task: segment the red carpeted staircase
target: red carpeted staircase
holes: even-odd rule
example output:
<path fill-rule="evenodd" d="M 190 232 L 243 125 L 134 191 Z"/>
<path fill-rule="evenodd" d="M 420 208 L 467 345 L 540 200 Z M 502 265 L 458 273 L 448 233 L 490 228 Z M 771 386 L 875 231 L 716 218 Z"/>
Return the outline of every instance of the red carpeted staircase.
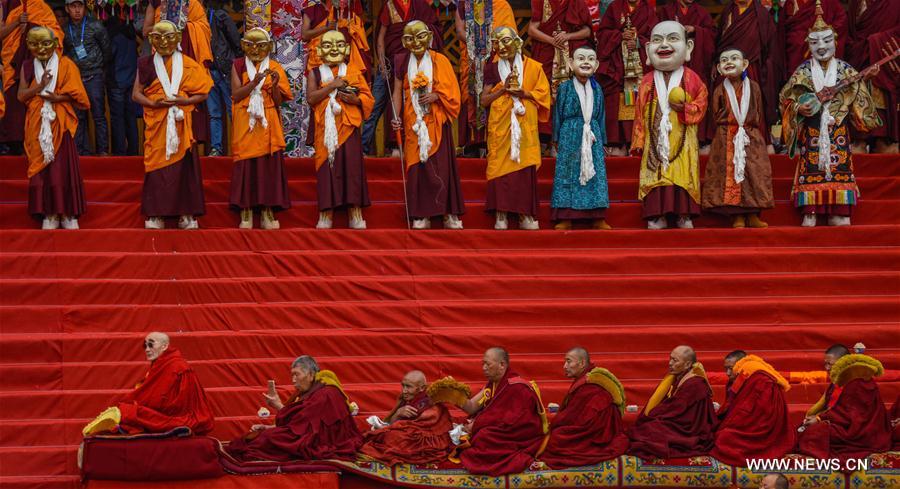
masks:
<path fill-rule="evenodd" d="M 373 158 L 367 164 L 373 207 L 366 211 L 369 231 L 317 231 L 313 166 L 311 160 L 288 160 L 294 208 L 279 215 L 283 231 L 241 231 L 227 204 L 231 162 L 223 158 L 204 159 L 208 215 L 200 219 L 202 231 L 145 231 L 139 214 L 142 167 L 140 158 L 86 158 L 81 162 L 89 208 L 79 231 L 42 232 L 26 213 L 25 160 L 0 157 L 0 486 L 12 489 L 77 487 L 75 456 L 82 426 L 115 396 L 133 386 L 147 369 L 140 341 L 148 330 L 167 330 L 198 372 L 219 418 L 213 435 L 225 439 L 238 435 L 254 421 L 266 379 L 274 379 L 287 391 L 289 362 L 298 354 L 313 354 L 323 367 L 336 371 L 364 415 L 388 411 L 396 397 L 403 372 L 418 367 L 432 379 L 451 374 L 474 385 L 482 383 L 480 355 L 487 346 L 502 345 L 511 351 L 513 369 L 540 382 L 545 402 L 559 402 L 569 384 L 562 374 L 562 353 L 575 344 L 589 348 L 596 364 L 611 369 L 627 388 L 628 403 L 642 405 L 666 370 L 669 350 L 679 343 L 693 344 L 708 371 L 720 371 L 723 354 L 739 347 L 761 355 L 782 372 L 820 370 L 823 350 L 832 343 L 862 341 L 889 371 L 900 370 L 900 158 L 893 156 L 855 156 L 862 196 L 851 227 L 803 229 L 788 202 L 793 163 L 784 157 L 773 157 L 777 208 L 762 215 L 771 228 L 732 230 L 722 218 L 702 217 L 694 230 L 644 231 L 637 200 L 637 160 L 612 157 L 608 162 L 612 205 L 608 214 L 615 231 L 553 231 L 548 221 L 552 160 L 540 169 L 543 232 L 492 231 L 492 218 L 483 212 L 485 189 L 483 160 L 459 161 L 468 208 L 465 231 L 405 231 L 399 161 Z M 788 394 L 792 416 L 798 419 L 824 390 L 824 385 L 796 385 Z M 890 405 L 900 393 L 900 381 L 882 382 L 883 399 Z M 717 381 L 716 397 L 722 401 L 725 387 Z"/>

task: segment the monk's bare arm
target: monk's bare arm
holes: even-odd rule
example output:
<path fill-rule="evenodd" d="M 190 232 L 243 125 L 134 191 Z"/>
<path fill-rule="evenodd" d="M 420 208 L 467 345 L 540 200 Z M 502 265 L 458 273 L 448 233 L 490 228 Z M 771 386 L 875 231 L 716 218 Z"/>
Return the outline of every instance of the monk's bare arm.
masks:
<path fill-rule="evenodd" d="M 20 83 L 17 94 L 17 98 L 22 104 L 26 103 L 40 92 L 47 83 L 40 83 L 36 84 L 32 87 L 28 87 L 26 83 Z M 20 70 L 20 80 L 24 80 L 24 68 Z M 48 73 L 45 71 L 45 79 Z"/>
<path fill-rule="evenodd" d="M 481 106 L 485 108 L 489 108 L 493 102 L 506 92 L 502 87 L 496 91 L 492 89 L 494 89 L 495 85 L 484 85 L 480 102 Z"/>
<path fill-rule="evenodd" d="M 0 41 L 6 38 L 11 32 L 17 28 L 22 25 L 27 24 L 28 20 L 28 17 L 26 13 L 23 13 L 20 17 L 8 23 L 3 23 L 0 27 Z M 5 14 L 0 11 L 0 19 L 2 19 Z"/>
<path fill-rule="evenodd" d="M 145 15 L 142 30 L 143 37 L 146 38 L 155 23 L 155 9 L 152 3 L 148 3 L 147 9 Z"/>
<path fill-rule="evenodd" d="M 474 415 L 476 413 L 481 409 L 481 405 L 484 394 L 484 390 L 482 390 L 466 402 L 464 406 L 462 406 L 463 411 L 470 415 Z"/>
<path fill-rule="evenodd" d="M 270 70 L 270 77 L 272 83 L 270 95 L 276 108 L 282 104 L 283 100 L 283 94 L 280 88 L 279 81 L 281 76 L 279 72 L 274 70 Z"/>
<path fill-rule="evenodd" d="M 317 83 L 313 72 L 312 71 L 308 74 L 307 81 L 308 92 L 307 94 L 308 104 L 313 107 L 328 97 L 331 92 L 341 85 L 342 78 L 336 78 L 327 84 L 321 87 Z"/>
<path fill-rule="evenodd" d="M 399 125 L 402 121 L 403 106 L 402 93 L 403 80 L 395 77 L 392 95 L 392 106 L 394 109 L 394 118 L 392 121 L 392 127 L 395 131 L 400 129 Z M 394 126 L 394 121 L 397 121 L 398 125 Z"/>
<path fill-rule="evenodd" d="M 233 66 L 232 68 L 232 76 L 231 80 L 232 88 L 232 96 L 233 102 L 238 102 L 248 97 L 258 83 L 262 83 L 266 74 L 263 72 L 258 72 L 254 80 L 249 81 L 246 85 L 242 85 L 239 77 L 238 76 Z"/>
<path fill-rule="evenodd" d="M 140 83 L 139 77 L 136 77 L 133 85 L 132 96 L 132 100 L 140 105 L 147 107 L 153 108 L 157 108 L 160 106 L 159 102 L 156 102 L 149 99 L 144 93 Z"/>
<path fill-rule="evenodd" d="M 195 105 L 204 102 L 208 97 L 208 93 L 200 93 L 187 97 L 176 96 L 174 99 L 175 104 L 182 106 Z"/>
<path fill-rule="evenodd" d="M 376 45 L 376 63 L 378 63 L 379 69 L 383 69 L 386 65 L 385 61 L 386 61 L 385 57 L 386 33 L 387 28 L 383 25 L 379 25 L 377 34 Z"/>
<path fill-rule="evenodd" d="M 455 25 L 455 29 L 457 34 L 457 38 L 464 44 L 466 43 L 466 34 L 465 21 L 460 17 L 458 9 L 454 17 Z"/>
<path fill-rule="evenodd" d="M 591 30 L 589 26 L 584 26 L 577 31 L 568 33 L 566 35 L 568 41 L 586 39 L 590 37 Z"/>
<path fill-rule="evenodd" d="M 312 28 L 310 18 L 306 15 L 302 15 L 302 23 L 301 36 L 304 42 L 308 42 L 318 37 L 328 31 L 336 28 L 336 23 L 327 21 L 325 24 L 317 28 Z"/>
<path fill-rule="evenodd" d="M 542 42 L 546 44 L 554 44 L 554 38 L 546 34 L 539 29 L 540 23 L 536 21 L 530 21 L 528 28 L 528 33 L 531 38 L 538 41 Z"/>

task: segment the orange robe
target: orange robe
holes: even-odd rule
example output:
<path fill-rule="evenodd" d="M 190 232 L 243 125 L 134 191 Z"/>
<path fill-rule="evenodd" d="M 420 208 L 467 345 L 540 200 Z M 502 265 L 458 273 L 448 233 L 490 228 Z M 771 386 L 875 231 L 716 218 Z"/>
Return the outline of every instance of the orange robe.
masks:
<path fill-rule="evenodd" d="M 520 100 L 525 108 L 525 115 L 517 116 L 521 128 L 520 157 L 518 162 L 512 160 L 510 153 L 511 143 L 511 116 L 513 109 L 513 97 L 507 94 L 501 95 L 491 103 L 488 120 L 487 157 L 487 168 L 486 173 L 488 181 L 534 166 L 536 171 L 541 166 L 541 154 L 538 127 L 538 122 L 549 122 L 551 101 L 550 86 L 541 64 L 531 58 L 523 56 L 523 71 L 520 75 L 520 83 L 523 90 L 530 93 L 534 98 Z M 500 79 L 493 85 L 492 92 L 502 90 L 504 86 Z"/>
<path fill-rule="evenodd" d="M 60 57 L 55 94 L 60 95 L 68 95 L 73 98 L 73 102 L 54 103 L 53 108 L 57 118 L 51 122 L 54 148 L 58 152 L 64 136 L 67 133 L 74 138 L 78 123 L 74 105 L 89 109 L 90 103 L 83 85 L 80 73 L 74 62 L 67 57 Z M 38 138 L 41 126 L 41 110 L 45 99 L 39 96 L 34 96 L 26 104 L 25 134 L 29 136 L 23 142 L 28 162 L 27 176 L 30 178 L 42 171 L 49 163 L 45 162 Z M 30 88 L 36 86 L 40 80 L 35 79 L 31 81 Z"/>
<path fill-rule="evenodd" d="M 166 122 L 168 107 L 159 108 L 143 107 L 145 127 L 144 160 L 146 173 L 164 168 L 175 163 L 180 162 L 195 141 L 192 130 L 191 117 L 194 106 L 181 106 L 184 113 L 184 120 L 175 122 L 179 135 L 179 149 L 166 160 Z M 205 68 L 187 56 L 183 56 L 183 76 L 177 95 L 185 97 L 208 93 L 213 86 L 213 82 Z M 153 101 L 165 98 L 162 86 L 155 75 L 152 82 L 143 89 L 144 94 Z M 165 60 L 166 72 L 171 74 L 171 56 Z M 150 63 L 151 71 L 153 66 L 151 57 Z"/>
<path fill-rule="evenodd" d="M 234 104 L 233 115 L 231 147 L 234 161 L 238 161 L 272 154 L 285 149 L 286 145 L 279 109 L 275 104 L 271 94 L 273 84 L 270 76 L 265 78 L 261 91 L 268 127 L 263 127 L 261 122 L 257 121 L 252 131 L 249 125 L 250 117 L 247 111 L 249 104 L 250 96 Z M 283 100 L 291 100 L 292 96 L 289 80 L 282 66 L 276 60 L 269 58 L 269 69 L 279 74 L 278 88 Z M 247 71 L 243 70 L 240 76 L 241 83 L 245 85 L 250 82 Z"/>
<path fill-rule="evenodd" d="M 3 95 L 2 90 L 0 90 L 0 119 L 2 119 L 5 112 L 6 105 L 5 104 L 5 98 Z"/>
<path fill-rule="evenodd" d="M 362 123 L 370 114 L 374 105 L 374 98 L 362 72 L 348 64 L 345 80 L 352 86 L 359 89 L 358 95 L 362 105 L 358 106 L 344 103 L 339 98 L 335 99 L 342 107 L 341 113 L 335 115 L 335 122 L 338 132 L 338 149 L 356 131 L 360 129 Z M 328 158 L 328 152 L 324 142 L 325 124 L 325 113 L 329 104 L 329 98 L 327 97 L 312 108 L 315 115 L 315 137 L 314 141 L 315 155 L 315 167 L 317 171 Z M 331 67 L 333 77 L 338 77 L 338 67 Z"/>
<path fill-rule="evenodd" d="M 369 69 L 369 47 L 361 10 L 349 13 L 349 17 L 341 16 L 337 21 L 337 28 L 344 34 L 351 46 L 350 58 L 347 66 L 364 73 Z M 336 16 L 335 10 L 330 1 L 317 2 L 313 1 L 305 8 L 303 14 L 311 19 L 311 28 L 315 29 L 335 20 Z M 321 40 L 322 34 L 308 42 L 306 48 L 308 54 L 307 71 L 320 66 L 322 62 L 317 53 L 317 48 Z"/>
<path fill-rule="evenodd" d="M 445 123 L 449 123 L 458 116 L 460 109 L 460 89 L 453 67 L 448 59 L 444 55 L 432 50 L 428 50 L 433 64 L 432 92 L 438 95 L 438 101 L 430 105 L 430 110 L 423 118 L 428 128 L 432 145 L 428 156 L 434 155 L 441 145 L 443 127 Z M 402 72 L 404 105 L 403 110 L 404 132 L 404 154 L 407 170 L 419 162 L 418 139 L 412 127 L 417 118 L 409 95 L 410 81 L 406 75 L 407 66 L 395 66 L 395 75 Z"/>
<path fill-rule="evenodd" d="M 21 66 L 22 60 L 15 60 L 16 55 L 23 46 L 25 35 L 25 26 L 19 26 L 11 31 L 2 41 L 2 50 L 0 50 L 0 59 L 3 65 L 3 91 L 9 89 L 18 78 L 18 70 Z M 57 53 L 62 57 L 62 42 L 64 35 L 50 6 L 42 0 L 26 0 L 29 19 L 28 26 L 42 26 L 50 28 L 58 41 Z M 22 3 L 6 12 L 4 22 L 8 23 L 19 17 L 23 12 Z M 23 59 L 30 59 L 30 55 L 26 54 Z"/>
<path fill-rule="evenodd" d="M 201 3 L 197 0 L 189 0 L 187 22 L 185 26 L 184 33 L 189 40 L 191 52 L 185 53 L 191 57 L 202 66 L 206 67 L 211 63 L 213 58 L 211 48 L 211 31 L 205 9 Z M 161 11 L 158 5 L 155 11 L 155 22 L 159 22 L 161 15 Z"/>
<path fill-rule="evenodd" d="M 454 427 L 449 411 L 443 404 L 433 404 L 430 398 L 423 392 L 410 401 L 402 404 L 414 406 L 419 414 L 413 419 L 402 419 L 394 421 L 391 425 L 381 429 L 367 432 L 363 435 L 365 442 L 358 452 L 393 466 L 398 463 L 419 464 L 439 463 L 445 461 L 454 447 L 448 432 Z"/>
<path fill-rule="evenodd" d="M 518 29 L 513 11 L 507 0 L 492 0 L 492 25 L 490 32 L 502 27 L 509 27 L 518 32 Z M 460 85 L 467 88 L 462 91 L 461 102 L 466 103 L 469 99 L 468 81 L 469 73 L 469 62 L 466 43 L 460 42 L 460 61 L 459 63 Z M 464 10 L 461 6 L 457 11 L 457 15 L 465 22 L 465 17 Z"/>

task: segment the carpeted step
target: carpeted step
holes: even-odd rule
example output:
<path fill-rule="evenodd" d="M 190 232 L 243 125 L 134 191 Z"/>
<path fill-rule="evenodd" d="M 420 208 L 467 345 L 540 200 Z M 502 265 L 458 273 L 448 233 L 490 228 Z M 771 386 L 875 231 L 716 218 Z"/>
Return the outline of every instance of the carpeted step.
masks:
<path fill-rule="evenodd" d="M 81 477 L 76 475 L 50 476 L 30 476 L 0 476 L 0 487 L 7 489 L 82 489 Z"/>

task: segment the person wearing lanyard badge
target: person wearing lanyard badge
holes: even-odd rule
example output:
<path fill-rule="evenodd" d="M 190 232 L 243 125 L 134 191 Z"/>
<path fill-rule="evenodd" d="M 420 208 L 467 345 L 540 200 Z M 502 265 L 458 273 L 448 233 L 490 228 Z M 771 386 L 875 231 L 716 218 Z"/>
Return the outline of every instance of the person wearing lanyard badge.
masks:
<path fill-rule="evenodd" d="M 64 28 L 64 53 L 75 62 L 78 67 L 90 101 L 90 114 L 94 122 L 95 134 L 95 155 L 106 155 L 108 151 L 108 126 L 105 113 L 105 96 L 106 88 L 104 68 L 111 59 L 109 38 L 106 30 L 101 22 L 86 15 L 85 3 L 81 0 L 66 0 L 66 9 L 70 20 Z M 88 110 L 77 110 L 79 124 L 75 139 L 79 154 L 83 155 L 90 154 L 88 140 Z"/>

